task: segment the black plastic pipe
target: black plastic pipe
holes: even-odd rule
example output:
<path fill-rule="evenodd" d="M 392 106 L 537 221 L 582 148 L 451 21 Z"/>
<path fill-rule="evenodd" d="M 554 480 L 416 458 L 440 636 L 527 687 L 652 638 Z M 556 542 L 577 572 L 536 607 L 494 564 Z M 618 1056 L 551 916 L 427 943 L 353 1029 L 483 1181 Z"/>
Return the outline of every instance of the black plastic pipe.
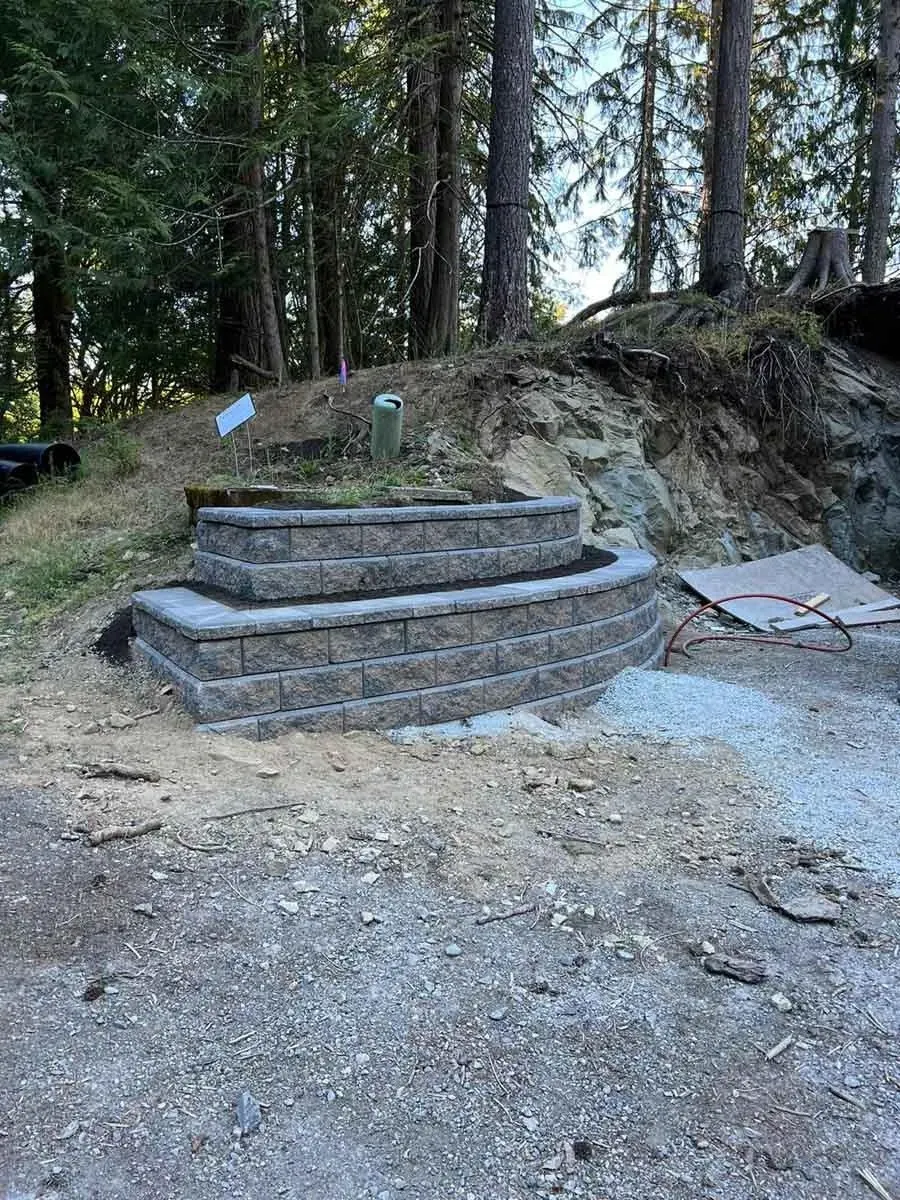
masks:
<path fill-rule="evenodd" d="M 70 471 L 80 464 L 80 456 L 74 447 L 62 442 L 40 443 L 24 443 L 0 444 L 0 458 L 9 462 L 31 464 L 38 473 L 45 474 L 62 474 Z"/>
<path fill-rule="evenodd" d="M 12 461 L 6 458 L 0 458 L 0 494 L 33 486 L 38 482 L 38 472 L 33 463 Z"/>

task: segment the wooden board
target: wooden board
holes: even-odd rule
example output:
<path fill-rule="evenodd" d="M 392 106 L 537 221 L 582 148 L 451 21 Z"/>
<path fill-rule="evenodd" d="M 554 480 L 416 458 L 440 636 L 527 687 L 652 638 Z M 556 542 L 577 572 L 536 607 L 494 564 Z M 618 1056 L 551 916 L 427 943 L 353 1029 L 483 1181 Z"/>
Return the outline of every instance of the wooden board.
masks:
<path fill-rule="evenodd" d="M 841 621 L 846 627 L 855 627 L 888 623 L 900 622 L 900 599 L 893 599 L 855 607 L 831 614 Z M 829 623 L 822 618 L 809 613 L 804 616 L 775 620 L 772 624 L 772 628 L 778 631 L 790 632 L 815 628 L 829 628 Z"/>
<path fill-rule="evenodd" d="M 806 600 L 822 592 L 828 593 L 830 599 L 821 606 L 822 611 L 832 614 L 863 605 L 893 600 L 889 594 L 841 562 L 824 547 L 819 544 L 743 564 L 679 572 L 682 580 L 706 600 L 715 601 L 731 595 L 751 593 L 764 593 L 784 596 L 791 600 Z M 758 630 L 771 631 L 773 620 L 792 617 L 793 607 L 771 600 L 729 601 L 717 607 Z M 780 622 L 778 628 L 786 628 Z"/>

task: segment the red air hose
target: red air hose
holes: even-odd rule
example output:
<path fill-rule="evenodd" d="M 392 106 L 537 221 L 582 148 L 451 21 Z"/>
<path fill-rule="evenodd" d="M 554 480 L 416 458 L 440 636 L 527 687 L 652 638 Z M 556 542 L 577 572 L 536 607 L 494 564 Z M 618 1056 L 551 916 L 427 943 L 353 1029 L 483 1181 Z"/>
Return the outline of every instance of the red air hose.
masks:
<path fill-rule="evenodd" d="M 664 658 L 664 667 L 669 665 L 670 656 L 677 638 L 683 629 L 696 618 L 705 612 L 735 600 L 752 599 L 767 599 L 782 602 L 796 609 L 802 609 L 822 617 L 846 639 L 846 644 L 837 646 L 808 643 L 785 637 L 765 636 L 749 634 L 704 634 L 688 639 L 678 648 L 687 655 L 689 646 L 712 640 L 752 642 L 773 645 L 782 645 L 794 648 L 829 653 L 841 653 L 849 651 L 854 646 L 850 633 L 840 620 L 805 602 L 782 596 L 762 593 L 750 593 L 730 596 L 706 603 L 695 610 L 679 624 L 667 643 Z"/>

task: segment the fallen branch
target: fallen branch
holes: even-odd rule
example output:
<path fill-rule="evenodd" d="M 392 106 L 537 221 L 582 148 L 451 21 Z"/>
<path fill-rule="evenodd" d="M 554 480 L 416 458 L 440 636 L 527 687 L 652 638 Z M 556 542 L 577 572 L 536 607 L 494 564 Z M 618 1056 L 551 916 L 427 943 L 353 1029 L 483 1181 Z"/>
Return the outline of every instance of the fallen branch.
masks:
<path fill-rule="evenodd" d="M 767 1061 L 772 1061 L 776 1058 L 793 1044 L 795 1039 L 792 1035 L 788 1035 L 775 1045 L 765 1052 L 765 1057 Z"/>
<path fill-rule="evenodd" d="M 850 1105 L 862 1111 L 865 1111 L 865 1104 L 837 1085 L 831 1084 L 827 1084 L 827 1090 L 837 1098 Z"/>
<path fill-rule="evenodd" d="M 649 357 L 656 358 L 668 364 L 671 362 L 670 356 L 662 352 L 648 348 L 621 346 L 620 349 L 622 354 L 627 355 Z"/>
<path fill-rule="evenodd" d="M 218 814 L 208 814 L 202 819 L 211 821 L 218 820 L 225 820 L 250 814 L 281 810 L 299 807 L 302 802 L 298 801 L 262 805 L 229 811 Z"/>
<path fill-rule="evenodd" d="M 869 1167 L 863 1168 L 856 1168 L 856 1173 L 881 1200 L 892 1200 L 891 1195 L 880 1182 Z"/>
<path fill-rule="evenodd" d="M 613 308 L 628 306 L 638 303 L 645 302 L 659 301 L 674 298 L 678 293 L 674 291 L 669 291 L 646 294 L 642 292 L 634 291 L 615 294 L 588 305 L 573 316 L 563 328 L 567 328 L 586 321 L 600 312 Z"/>
<path fill-rule="evenodd" d="M 531 913 L 535 911 L 537 906 L 534 903 L 505 912 L 480 916 L 475 921 L 475 925 L 485 925 L 496 921 L 500 921 Z"/>
<path fill-rule="evenodd" d="M 95 847 L 110 841 L 122 839 L 129 840 L 148 833 L 157 831 L 162 828 L 163 821 L 158 818 L 150 818 L 136 824 L 128 826 L 111 826 L 88 833 L 88 840 L 90 845 Z"/>
<path fill-rule="evenodd" d="M 232 847 L 225 843 L 217 844 L 196 844 L 188 842 L 176 829 L 174 835 L 176 842 L 188 850 L 196 852 L 213 853 L 217 852 L 230 851 Z"/>
<path fill-rule="evenodd" d="M 245 894 L 223 874 L 219 873 L 218 878 L 240 899 L 250 905 L 262 909 L 265 907 Z"/>
<path fill-rule="evenodd" d="M 88 778 L 117 778 L 132 781 L 142 781 L 154 783 L 161 781 L 160 773 L 150 768 L 134 767 L 124 764 L 111 762 L 107 763 L 97 763 L 79 764 L 81 772 Z"/>
<path fill-rule="evenodd" d="M 372 424 L 371 420 L 361 415 L 345 409 L 335 406 L 331 397 L 326 392 L 326 397 L 328 408 L 334 413 L 348 417 L 370 427 Z"/>
<path fill-rule="evenodd" d="M 278 376 L 274 373 L 236 354 L 231 354 L 230 359 L 231 363 L 235 365 L 243 368 L 263 378 L 278 382 Z"/>

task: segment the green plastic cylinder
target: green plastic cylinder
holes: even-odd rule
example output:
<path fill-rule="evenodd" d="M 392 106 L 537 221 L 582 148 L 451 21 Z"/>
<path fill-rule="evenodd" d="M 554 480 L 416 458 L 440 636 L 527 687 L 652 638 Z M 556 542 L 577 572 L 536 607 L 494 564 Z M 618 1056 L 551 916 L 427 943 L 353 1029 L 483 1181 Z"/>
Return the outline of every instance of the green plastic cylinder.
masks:
<path fill-rule="evenodd" d="M 380 394 L 372 401 L 371 456 L 373 460 L 386 460 L 399 458 L 400 453 L 403 423 L 403 400 L 394 394 Z"/>

